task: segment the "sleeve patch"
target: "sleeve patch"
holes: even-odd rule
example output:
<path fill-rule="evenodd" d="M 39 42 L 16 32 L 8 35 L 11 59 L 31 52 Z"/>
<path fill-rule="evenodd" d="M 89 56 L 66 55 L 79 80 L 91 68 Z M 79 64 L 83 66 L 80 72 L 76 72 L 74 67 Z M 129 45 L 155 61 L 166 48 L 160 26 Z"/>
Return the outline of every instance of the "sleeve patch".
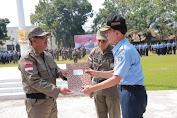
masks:
<path fill-rule="evenodd" d="M 90 56 L 87 58 L 91 61 L 94 59 L 92 58 L 94 57 Z"/>
<path fill-rule="evenodd" d="M 32 70 L 33 70 L 33 65 L 25 65 L 25 71 Z"/>
<path fill-rule="evenodd" d="M 121 62 L 123 59 L 123 57 L 121 56 L 119 57 L 118 58 L 118 62 Z"/>
<path fill-rule="evenodd" d="M 32 64 L 34 63 L 30 61 L 27 61 L 23 63 L 23 65 Z"/>

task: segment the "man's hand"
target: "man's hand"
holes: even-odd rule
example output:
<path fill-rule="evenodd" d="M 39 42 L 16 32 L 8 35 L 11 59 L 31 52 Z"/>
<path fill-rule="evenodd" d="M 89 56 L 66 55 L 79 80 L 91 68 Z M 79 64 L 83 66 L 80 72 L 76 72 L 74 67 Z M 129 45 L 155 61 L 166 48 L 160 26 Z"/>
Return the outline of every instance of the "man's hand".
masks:
<path fill-rule="evenodd" d="M 62 75 L 65 77 L 67 76 L 68 72 L 67 70 L 61 70 Z"/>
<path fill-rule="evenodd" d="M 93 92 L 89 94 L 88 94 L 91 99 L 93 98 Z"/>
<path fill-rule="evenodd" d="M 82 86 L 82 88 L 81 92 L 85 94 L 91 94 L 93 91 L 91 87 L 93 87 L 88 85 L 86 86 Z"/>
<path fill-rule="evenodd" d="M 64 95 L 70 95 L 74 93 L 74 91 L 72 91 L 66 88 L 62 87 L 60 89 L 60 93 Z"/>
<path fill-rule="evenodd" d="M 98 74 L 99 73 L 94 70 L 90 69 L 91 70 L 85 70 L 85 73 L 87 73 L 91 75 L 92 77 L 96 77 Z"/>
<path fill-rule="evenodd" d="M 66 75 L 67 77 L 68 71 L 66 70 L 61 70 L 61 72 L 63 76 L 63 78 L 61 78 L 65 81 L 67 81 Z"/>

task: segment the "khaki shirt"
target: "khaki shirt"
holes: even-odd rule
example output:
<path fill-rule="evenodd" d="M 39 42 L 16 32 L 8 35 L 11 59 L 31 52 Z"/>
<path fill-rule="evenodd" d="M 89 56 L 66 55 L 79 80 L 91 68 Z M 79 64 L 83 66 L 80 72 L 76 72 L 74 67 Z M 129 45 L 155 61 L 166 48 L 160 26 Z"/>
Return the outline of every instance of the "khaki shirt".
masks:
<path fill-rule="evenodd" d="M 61 77 L 63 77 L 60 69 L 54 61 L 49 53 L 45 52 L 44 53 L 42 57 L 32 46 L 25 54 L 24 53 L 20 59 L 18 67 L 21 72 L 23 88 L 25 93 L 29 94 L 32 93 L 43 93 L 50 97 L 57 98 L 60 92 L 60 87 L 57 87 L 56 84 L 56 78 Z"/>
<path fill-rule="evenodd" d="M 94 70 L 99 71 L 108 71 L 113 70 L 114 64 L 114 58 L 112 52 L 113 47 L 110 43 L 105 51 L 103 52 L 98 46 L 92 49 L 90 53 L 88 61 L 89 63 L 89 67 Z M 106 89 L 105 89 L 94 92 L 95 93 L 97 93 L 105 95 L 116 95 L 118 90 L 117 85 Z M 99 83 L 107 79 L 101 78 L 92 78 L 92 84 L 94 85 Z"/>

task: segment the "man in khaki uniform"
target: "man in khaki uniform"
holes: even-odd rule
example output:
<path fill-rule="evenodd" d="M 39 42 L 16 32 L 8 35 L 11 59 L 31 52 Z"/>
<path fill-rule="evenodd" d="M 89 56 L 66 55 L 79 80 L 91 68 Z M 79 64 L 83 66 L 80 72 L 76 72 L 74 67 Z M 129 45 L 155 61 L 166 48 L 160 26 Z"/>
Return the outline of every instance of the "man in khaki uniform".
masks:
<path fill-rule="evenodd" d="M 88 58 L 89 65 L 91 69 L 98 71 L 110 71 L 113 69 L 114 59 L 112 52 L 113 46 L 110 44 L 109 43 L 107 37 L 105 36 L 106 32 L 104 32 L 98 31 L 96 37 L 98 45 L 98 46 L 92 49 Z M 94 92 L 93 94 L 98 118 L 108 118 L 108 114 L 109 116 L 109 118 L 121 118 L 120 106 L 118 92 L 117 94 L 118 89 L 116 85 L 115 86 L 105 89 Z M 93 78 L 92 79 L 92 84 L 94 85 L 102 82 L 107 79 L 95 77 Z M 92 94 L 90 94 L 90 97 L 92 97 Z"/>
<path fill-rule="evenodd" d="M 32 47 L 24 54 L 22 56 L 19 62 L 19 66 L 18 67 L 21 72 L 23 88 L 26 95 L 25 103 L 28 116 L 28 118 L 57 118 L 57 107 L 56 100 L 59 94 L 60 93 L 64 95 L 69 95 L 73 93 L 73 92 L 66 88 L 56 86 L 56 78 L 60 77 L 63 78 L 67 75 L 67 71 L 65 70 L 61 70 L 56 64 L 52 58 L 50 54 L 44 51 L 46 49 L 47 45 L 47 37 L 49 34 L 49 32 L 45 32 L 41 27 L 35 27 L 30 30 L 28 36 L 29 41 L 30 39 L 31 45 Z"/>

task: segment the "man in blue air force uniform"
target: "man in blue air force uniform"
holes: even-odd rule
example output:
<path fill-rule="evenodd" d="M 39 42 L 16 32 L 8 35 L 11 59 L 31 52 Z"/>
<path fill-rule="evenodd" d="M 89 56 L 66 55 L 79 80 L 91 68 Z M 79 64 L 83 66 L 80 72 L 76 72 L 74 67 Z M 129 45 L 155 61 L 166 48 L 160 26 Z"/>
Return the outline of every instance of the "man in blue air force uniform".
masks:
<path fill-rule="evenodd" d="M 93 86 L 82 86 L 83 90 L 81 92 L 86 93 L 84 94 L 89 94 L 94 91 L 107 88 L 115 85 L 119 84 L 119 95 L 123 118 L 142 118 L 147 106 L 147 96 L 146 91 L 144 85 L 144 78 L 145 78 L 142 72 L 142 67 L 141 63 L 140 56 L 134 46 L 131 44 L 129 42 L 125 37 L 125 33 L 127 32 L 127 28 L 125 19 L 119 15 L 112 15 L 107 18 L 106 26 L 107 27 L 99 30 L 103 31 L 107 31 L 107 37 L 110 43 L 111 43 L 116 46 L 112 50 L 114 57 L 114 71 L 104 71 L 86 70 L 86 72 L 92 75 L 92 76 L 104 78 L 108 78 L 108 79 L 100 83 Z"/>

